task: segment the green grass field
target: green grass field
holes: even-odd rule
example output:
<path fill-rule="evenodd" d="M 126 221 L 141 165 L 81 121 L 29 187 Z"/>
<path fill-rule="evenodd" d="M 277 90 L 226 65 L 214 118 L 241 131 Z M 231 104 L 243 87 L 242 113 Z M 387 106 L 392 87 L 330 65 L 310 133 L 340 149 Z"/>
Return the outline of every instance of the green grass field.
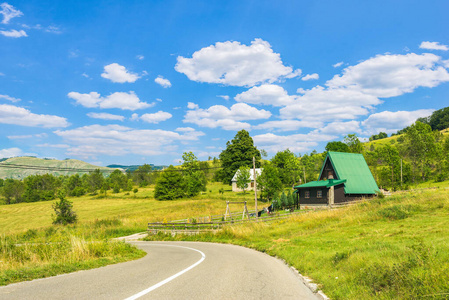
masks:
<path fill-rule="evenodd" d="M 312 278 L 328 296 L 334 299 L 447 299 L 449 294 L 449 195 L 448 182 L 444 182 L 439 188 L 399 192 L 385 199 L 374 199 L 369 202 L 332 210 L 312 211 L 281 221 L 266 223 L 253 223 L 229 227 L 218 233 L 198 236 L 178 236 L 174 238 L 163 235 L 151 236 L 149 240 L 195 240 L 231 243 L 253 248 L 284 259 L 303 274 Z M 153 187 L 142 189 L 135 196 L 131 193 L 108 194 L 104 199 L 93 196 L 70 198 L 79 217 L 78 224 L 65 227 L 51 225 L 52 202 L 27 203 L 10 205 L 0 205 L 0 284 L 43 277 L 136 258 L 143 254 L 119 244 L 111 243 L 96 249 L 96 242 L 145 230 L 147 222 L 166 221 L 212 215 L 225 214 L 226 201 L 248 201 L 248 207 L 252 210 L 254 203 L 254 193 L 232 193 L 229 186 L 214 183 L 207 186 L 208 190 L 197 198 L 171 201 L 158 201 L 153 198 Z M 235 205 L 230 208 L 234 211 L 242 211 L 242 205 Z M 50 247 L 62 241 L 66 247 Z M 25 243 L 29 245 L 25 248 L 10 246 Z M 219 193 L 219 188 L 225 188 L 224 196 Z M 266 203 L 259 203 L 260 207 L 269 205 Z M 35 247 L 41 243 L 49 245 Z"/>
<path fill-rule="evenodd" d="M 274 223 L 255 223 L 229 227 L 219 233 L 194 236 L 178 236 L 174 238 L 168 235 L 149 236 L 148 240 L 194 240 L 236 244 L 252 248 L 284 259 L 301 273 L 312 278 L 331 299 L 449 299 L 449 189 L 440 189 L 399 193 L 386 199 L 374 199 L 369 202 L 336 209 L 312 212 Z"/>

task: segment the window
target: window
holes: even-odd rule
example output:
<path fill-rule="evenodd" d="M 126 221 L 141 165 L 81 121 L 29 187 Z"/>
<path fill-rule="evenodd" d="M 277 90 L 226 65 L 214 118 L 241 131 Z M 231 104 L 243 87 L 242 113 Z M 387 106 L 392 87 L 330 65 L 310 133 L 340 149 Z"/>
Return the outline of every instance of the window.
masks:
<path fill-rule="evenodd" d="M 308 191 L 305 191 L 305 198 L 310 198 L 310 191 L 306 190 Z"/>
<path fill-rule="evenodd" d="M 322 198 L 322 190 L 317 190 L 317 198 Z"/>

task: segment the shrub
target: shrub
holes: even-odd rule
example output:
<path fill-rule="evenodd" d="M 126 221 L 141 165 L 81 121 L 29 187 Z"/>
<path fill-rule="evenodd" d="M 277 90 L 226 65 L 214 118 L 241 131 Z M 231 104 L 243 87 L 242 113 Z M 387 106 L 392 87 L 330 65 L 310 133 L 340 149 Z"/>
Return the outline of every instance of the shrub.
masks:
<path fill-rule="evenodd" d="M 53 224 L 61 224 L 65 225 L 75 223 L 77 220 L 77 216 L 75 212 L 73 211 L 73 207 L 72 202 L 68 201 L 65 197 L 63 192 L 59 192 L 59 197 L 60 201 L 55 202 L 52 206 L 54 210 L 56 215 L 53 221 Z"/>

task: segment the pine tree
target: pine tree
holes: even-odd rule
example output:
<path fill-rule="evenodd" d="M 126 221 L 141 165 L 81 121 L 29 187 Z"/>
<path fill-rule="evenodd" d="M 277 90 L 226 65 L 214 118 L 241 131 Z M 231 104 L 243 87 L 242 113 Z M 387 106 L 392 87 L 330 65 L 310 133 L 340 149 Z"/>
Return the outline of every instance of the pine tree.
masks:
<path fill-rule="evenodd" d="M 77 220 L 77 216 L 75 212 L 73 211 L 73 207 L 72 202 L 68 201 L 65 197 L 65 192 L 60 191 L 58 196 L 60 200 L 60 201 L 55 202 L 52 206 L 54 210 L 56 215 L 53 221 L 53 224 L 60 224 L 65 225 L 75 223 Z"/>

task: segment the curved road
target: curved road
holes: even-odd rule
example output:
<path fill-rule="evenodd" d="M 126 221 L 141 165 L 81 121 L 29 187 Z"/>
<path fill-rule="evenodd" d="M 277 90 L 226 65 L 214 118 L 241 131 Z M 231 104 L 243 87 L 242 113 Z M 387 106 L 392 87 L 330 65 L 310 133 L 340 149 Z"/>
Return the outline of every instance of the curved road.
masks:
<path fill-rule="evenodd" d="M 131 242 L 148 253 L 145 257 L 138 260 L 104 267 L 86 271 L 81 271 L 73 273 L 0 287 L 0 299 L 147 299 L 315 299 L 320 299 L 306 287 L 293 271 L 280 261 L 260 252 L 238 246 L 221 244 L 189 242 Z"/>

